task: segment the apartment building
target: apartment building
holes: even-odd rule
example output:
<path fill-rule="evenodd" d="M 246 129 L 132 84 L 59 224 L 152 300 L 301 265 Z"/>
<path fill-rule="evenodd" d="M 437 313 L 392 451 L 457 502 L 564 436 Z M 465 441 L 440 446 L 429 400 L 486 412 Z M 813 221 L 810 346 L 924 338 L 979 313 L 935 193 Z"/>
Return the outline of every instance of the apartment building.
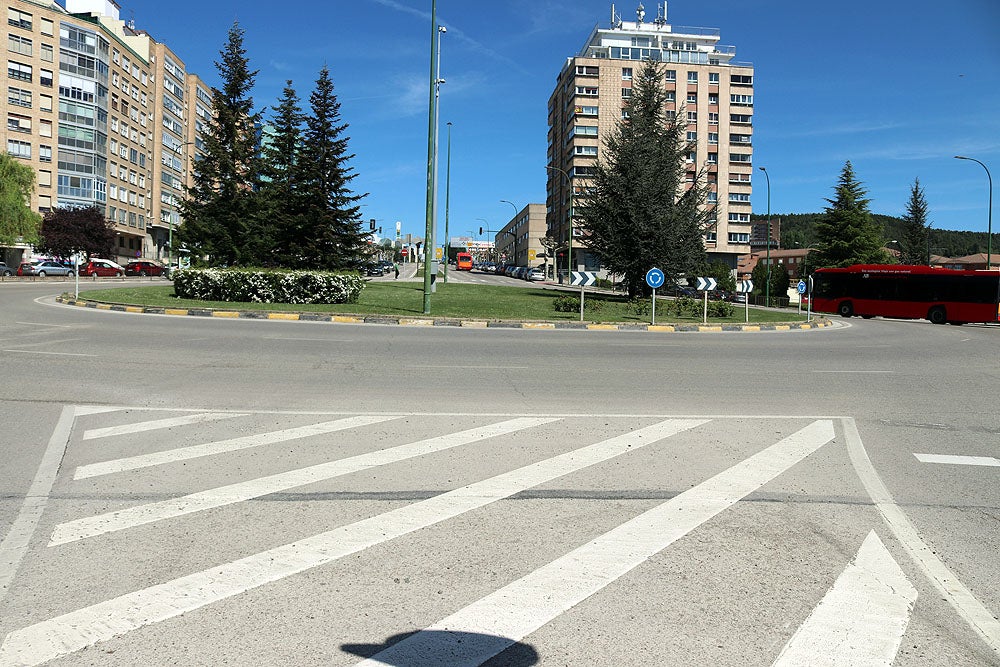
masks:
<path fill-rule="evenodd" d="M 21 0 L 1 0 L 7 16 L 6 98 L 0 112 L 8 118 L 1 138 L 9 153 L 32 167 L 37 175 L 37 187 L 30 206 L 43 214 L 55 207 L 98 206 L 113 224 L 116 235 L 116 260 L 122 262 L 135 258 L 169 259 L 169 240 L 180 221 L 178 204 L 192 176 L 190 166 L 199 142 L 196 115 L 211 104 L 188 104 L 188 100 L 209 96 L 209 89 L 197 76 L 186 73 L 183 63 L 170 49 L 119 17 L 120 6 L 113 0 L 66 0 L 62 3 Z"/>
<path fill-rule="evenodd" d="M 667 21 L 666 4 L 658 5 L 656 18 L 648 21 L 642 3 L 638 4 L 634 21 L 623 21 L 612 6 L 610 27 L 595 27 L 580 51 L 566 60 L 548 104 L 548 130 L 546 207 L 548 233 L 565 243 L 570 237 L 572 199 L 585 193 L 595 162 L 599 160 L 605 139 L 623 118 L 632 89 L 632 79 L 649 59 L 660 64 L 664 74 L 668 116 L 686 124 L 687 138 L 694 148 L 687 156 L 688 182 L 693 182 L 700 171 L 705 168 L 710 192 L 707 206 L 715 212 L 716 224 L 703 235 L 710 260 L 722 260 L 735 269 L 738 257 L 750 252 L 753 136 L 753 66 L 735 61 L 736 47 L 721 45 L 718 29 L 674 26 Z M 585 237 L 574 226 L 572 268 L 600 269 L 600 260 L 587 250 Z"/>

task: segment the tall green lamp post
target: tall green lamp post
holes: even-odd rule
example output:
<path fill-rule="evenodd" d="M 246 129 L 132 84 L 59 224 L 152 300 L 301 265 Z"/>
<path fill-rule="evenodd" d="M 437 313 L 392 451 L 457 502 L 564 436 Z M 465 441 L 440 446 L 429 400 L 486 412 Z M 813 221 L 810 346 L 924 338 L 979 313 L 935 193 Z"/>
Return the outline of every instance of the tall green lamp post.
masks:
<path fill-rule="evenodd" d="M 992 180 L 990 172 L 986 165 L 977 159 L 969 157 L 956 155 L 954 159 L 966 160 L 975 162 L 982 166 L 986 172 L 988 179 L 989 194 L 988 199 L 988 227 L 987 250 L 987 256 L 986 269 L 990 271 L 991 267 L 992 233 L 991 228 L 992 204 Z"/>
<path fill-rule="evenodd" d="M 572 179 L 566 171 L 560 168 L 552 166 L 546 166 L 546 169 L 556 171 L 560 173 L 565 177 L 569 191 L 569 205 L 568 228 L 567 257 L 567 280 L 569 280 L 572 269 L 573 217 L 573 207 L 574 197 Z M 558 274 L 558 264 L 554 262 L 554 269 Z"/>
<path fill-rule="evenodd" d="M 767 186 L 767 226 L 766 249 L 766 262 L 767 268 L 765 290 L 765 306 L 769 306 L 770 302 L 769 295 L 770 291 L 771 271 L 770 255 L 771 235 L 770 192 L 770 185 L 768 172 L 764 166 L 758 167 L 765 175 Z"/>

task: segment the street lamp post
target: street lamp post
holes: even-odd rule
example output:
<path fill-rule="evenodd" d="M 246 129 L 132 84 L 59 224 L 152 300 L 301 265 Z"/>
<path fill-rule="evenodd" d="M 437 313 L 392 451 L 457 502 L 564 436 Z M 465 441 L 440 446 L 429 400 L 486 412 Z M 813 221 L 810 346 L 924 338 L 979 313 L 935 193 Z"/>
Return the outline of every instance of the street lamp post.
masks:
<path fill-rule="evenodd" d="M 987 271 L 991 269 L 992 234 L 991 227 L 992 203 L 992 180 L 990 172 L 986 165 L 977 159 L 969 157 L 956 155 L 954 159 L 967 160 L 975 162 L 982 166 L 987 173 L 989 189 L 988 206 L 988 228 L 987 251 L 987 260 L 986 265 Z"/>
<path fill-rule="evenodd" d="M 516 264 L 517 252 L 517 238 L 516 234 L 511 234 L 512 238 L 512 253 Z M 514 210 L 514 217 L 517 218 L 518 208 L 514 203 L 507 200 L 500 200 L 501 203 L 507 203 L 511 205 Z"/>
<path fill-rule="evenodd" d="M 449 219 L 450 201 L 450 169 L 451 147 L 451 134 L 452 122 L 447 122 L 448 132 L 446 170 L 446 199 L 445 222 L 444 256 L 443 269 L 443 278 L 446 283 L 448 279 L 448 265 L 450 254 Z"/>
<path fill-rule="evenodd" d="M 557 171 L 563 175 L 566 179 L 569 192 L 568 240 L 567 245 L 567 278 L 569 280 L 572 266 L 572 252 L 573 230 L 573 198 L 574 200 L 572 179 L 566 171 L 560 168 L 552 166 L 546 166 L 546 169 Z M 558 274 L 558 264 L 554 261 L 554 271 Z"/>
<path fill-rule="evenodd" d="M 770 306 L 769 298 L 771 270 L 770 257 L 771 233 L 770 198 L 770 189 L 769 174 L 764 166 L 758 167 L 765 175 L 767 186 L 767 226 L 766 249 L 766 263 L 767 267 L 765 289 L 765 306 Z"/>
<path fill-rule="evenodd" d="M 431 15 L 430 80 L 429 92 L 428 137 L 428 145 L 426 203 L 425 209 L 426 213 L 424 242 L 433 241 L 434 231 L 434 213 L 436 184 L 435 179 L 436 156 L 437 94 L 439 85 L 438 66 L 438 55 L 435 42 L 439 42 L 440 33 L 436 18 L 436 0 L 432 0 Z M 423 285 L 423 314 L 430 314 L 431 274 L 431 264 L 427 261 L 425 254 Z"/>

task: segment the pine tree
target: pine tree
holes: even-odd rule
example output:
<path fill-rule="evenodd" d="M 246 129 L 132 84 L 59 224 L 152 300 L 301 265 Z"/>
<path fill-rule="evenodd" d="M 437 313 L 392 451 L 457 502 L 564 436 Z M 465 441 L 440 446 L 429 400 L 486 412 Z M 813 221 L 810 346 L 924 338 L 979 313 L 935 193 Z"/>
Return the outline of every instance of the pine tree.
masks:
<path fill-rule="evenodd" d="M 714 213 L 705 209 L 707 194 L 703 173 L 698 174 L 693 184 L 687 184 L 685 157 L 694 148 L 685 138 L 686 126 L 667 118 L 665 107 L 666 98 L 661 67 L 648 60 L 633 81 L 633 91 L 627 107 L 627 118 L 623 118 L 605 142 L 590 188 L 580 204 L 579 219 L 590 249 L 600 257 L 603 265 L 612 272 L 622 274 L 630 296 L 637 296 L 645 289 L 644 276 L 654 266 L 661 268 L 671 283 L 692 272 L 707 260 L 702 235 L 714 220 Z M 679 111 L 674 118 L 685 117 Z"/>
<path fill-rule="evenodd" d="M 178 234 L 179 240 L 197 257 L 207 256 L 212 265 L 253 265 L 262 262 L 261 221 L 256 200 L 256 193 L 259 183 L 257 148 L 257 129 L 261 114 L 253 112 L 252 88 L 258 71 L 250 71 L 243 43 L 245 32 L 235 22 L 228 32 L 228 41 L 220 53 L 221 61 L 216 63 L 222 82 L 222 89 L 213 89 L 213 116 L 208 123 L 208 130 L 204 137 L 204 154 L 195 163 L 194 183 L 181 207 L 184 220 Z"/>
<path fill-rule="evenodd" d="M 874 220 L 868 206 L 870 200 L 864 197 L 868 193 L 856 179 L 852 164 L 848 160 L 842 170 L 836 190 L 836 198 L 826 200 L 829 204 L 823 216 L 816 224 L 816 240 L 815 267 L 844 267 L 856 264 L 873 264 L 886 263 L 889 258 L 883 248 L 884 241 L 882 229 Z"/>
<path fill-rule="evenodd" d="M 924 191 L 920 185 L 918 177 L 914 182 L 907 205 L 906 213 L 902 219 L 904 224 L 899 242 L 901 246 L 900 263 L 905 264 L 929 264 L 928 252 L 929 238 L 928 206 Z"/>
<path fill-rule="evenodd" d="M 302 142 L 302 125 L 305 118 L 299 105 L 299 99 L 292 85 L 292 81 L 288 79 L 278 106 L 274 108 L 273 130 L 263 145 L 261 171 L 262 180 L 259 194 L 263 241 L 270 249 L 273 263 L 288 267 L 298 266 L 298 258 L 289 252 L 295 239 L 296 219 L 300 214 L 298 194 L 299 189 Z"/>
<path fill-rule="evenodd" d="M 288 249 L 298 257 L 302 266 L 332 270 L 359 267 L 367 258 L 367 238 L 361 229 L 360 208 L 357 204 L 365 195 L 356 195 L 349 188 L 350 183 L 357 175 L 348 164 L 355 155 L 346 153 L 349 139 L 345 134 L 348 125 L 341 122 L 338 102 L 328 68 L 323 66 L 310 99 L 311 113 L 307 118 L 300 168 L 299 203 L 301 207 L 296 216 L 296 223 L 289 228 Z"/>
<path fill-rule="evenodd" d="M 35 174 L 31 167 L 18 161 L 6 153 L 0 153 L 0 245 L 13 245 L 17 243 L 32 243 L 37 240 L 42 221 L 41 215 L 31 210 L 28 204 L 31 194 L 34 189 Z"/>

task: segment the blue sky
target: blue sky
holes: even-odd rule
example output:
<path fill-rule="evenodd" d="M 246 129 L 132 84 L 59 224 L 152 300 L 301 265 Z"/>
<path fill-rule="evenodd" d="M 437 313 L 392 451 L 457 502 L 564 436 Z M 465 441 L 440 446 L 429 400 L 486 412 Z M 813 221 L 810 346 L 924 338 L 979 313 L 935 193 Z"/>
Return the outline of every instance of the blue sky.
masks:
<path fill-rule="evenodd" d="M 981 166 L 951 157 L 961 153 L 985 162 L 1000 181 L 1000 3 L 995 0 L 842 0 L 836 3 L 795 0 L 672 0 L 667 9 L 670 24 L 720 28 L 722 44 L 736 45 L 738 59 L 755 65 L 754 164 L 769 169 L 772 214 L 822 211 L 846 160 L 851 160 L 871 199 L 873 212 L 902 215 L 915 177 L 925 189 L 935 228 L 986 231 L 988 182 Z M 245 44 L 252 67 L 259 70 L 253 101 L 261 109 L 275 105 L 287 78 L 306 102 L 322 65 L 329 66 L 350 140 L 357 192 L 368 192 L 362 217 L 377 219 L 386 234 L 400 220 L 405 233 L 423 236 L 425 212 L 431 0 L 366 0 L 264 4 L 214 0 L 121 0 L 122 16 L 167 44 L 212 86 L 219 82 L 215 62 L 234 19 L 246 30 Z M 498 230 L 514 213 L 510 204 L 544 203 L 547 101 L 564 60 L 578 51 L 595 25 L 608 26 L 612 3 L 605 0 L 437 0 L 437 19 L 448 28 L 442 46 L 439 240 L 443 238 L 448 127 L 451 121 L 450 236 L 476 235 L 480 226 Z M 753 198 L 754 213 L 766 213 L 765 183 L 757 178 Z M 623 19 L 633 20 L 637 0 L 615 3 Z M 656 0 L 645 2 L 647 17 L 656 16 Z"/>

